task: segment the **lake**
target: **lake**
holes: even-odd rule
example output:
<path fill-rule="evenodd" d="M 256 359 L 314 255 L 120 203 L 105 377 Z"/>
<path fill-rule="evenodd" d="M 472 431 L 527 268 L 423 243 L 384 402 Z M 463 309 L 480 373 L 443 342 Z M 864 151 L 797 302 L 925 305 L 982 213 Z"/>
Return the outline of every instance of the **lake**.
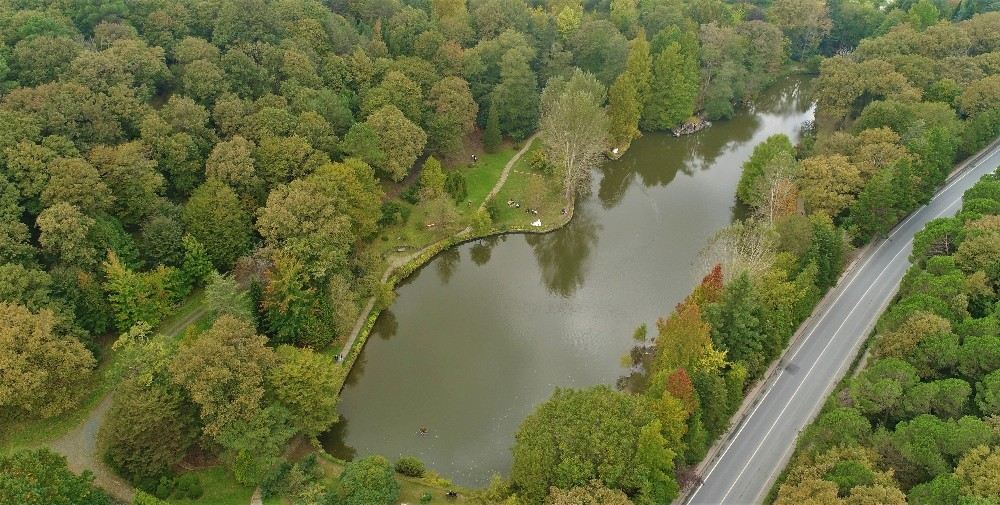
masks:
<path fill-rule="evenodd" d="M 679 138 L 664 134 L 648 134 L 637 140 L 620 160 L 605 163 L 593 176 L 591 193 L 578 199 L 574 217 L 566 227 L 545 235 L 509 235 L 465 244 L 441 254 L 398 286 L 396 302 L 381 315 L 342 392 L 340 422 L 321 439 L 328 452 L 344 459 L 378 453 L 394 460 L 402 455 L 414 456 L 458 485 L 484 486 L 493 473 L 508 474 L 514 435 L 521 422 L 558 387 L 583 388 L 598 384 L 613 384 L 624 373 L 620 357 L 631 349 L 633 329 L 645 322 L 654 334 L 656 318 L 667 315 L 704 275 L 697 257 L 711 236 L 739 215 L 734 195 L 743 162 L 749 158 L 754 146 L 772 134 L 785 133 L 795 140 L 803 122 L 812 119 L 813 109 L 805 91 L 806 78 L 783 78 L 748 109 L 697 134 Z"/>

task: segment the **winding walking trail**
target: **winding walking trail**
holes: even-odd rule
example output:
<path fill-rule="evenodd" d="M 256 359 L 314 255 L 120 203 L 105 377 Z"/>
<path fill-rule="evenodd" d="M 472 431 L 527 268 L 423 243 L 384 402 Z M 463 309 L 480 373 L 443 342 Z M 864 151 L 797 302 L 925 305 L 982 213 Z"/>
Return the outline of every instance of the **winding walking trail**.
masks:
<path fill-rule="evenodd" d="M 479 210 L 484 209 L 487 203 L 498 193 L 505 183 L 513 167 L 523 154 L 525 154 L 539 135 L 537 132 L 524 141 L 524 145 L 508 162 L 504 167 L 496 183 L 480 205 Z"/>
<path fill-rule="evenodd" d="M 97 485 L 105 490 L 117 500 L 130 503 L 134 495 L 134 488 L 127 482 L 112 472 L 100 457 L 97 445 L 97 434 L 112 404 L 112 393 L 108 392 L 91 411 L 82 423 L 48 444 L 50 449 L 66 457 L 68 466 L 73 472 L 78 473 L 87 470 L 93 473 Z"/>

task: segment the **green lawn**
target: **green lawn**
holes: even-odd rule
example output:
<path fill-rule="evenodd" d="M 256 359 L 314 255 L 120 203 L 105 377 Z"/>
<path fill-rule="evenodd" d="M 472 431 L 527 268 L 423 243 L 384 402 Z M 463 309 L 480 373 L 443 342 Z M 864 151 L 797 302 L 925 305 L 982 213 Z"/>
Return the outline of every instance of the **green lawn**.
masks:
<path fill-rule="evenodd" d="M 464 167 L 455 167 L 448 170 L 460 170 L 466 177 L 468 196 L 465 201 L 456 205 L 454 219 L 448 222 L 440 222 L 440 216 L 430 210 L 425 202 L 411 204 L 401 200 L 396 201 L 411 211 L 407 222 L 386 228 L 375 239 L 371 245 L 386 260 L 407 256 L 420 249 L 441 240 L 452 236 L 470 224 L 477 209 L 496 183 L 506 163 L 512 158 L 519 148 L 515 146 L 505 144 L 498 152 L 481 156 L 477 163 Z"/>
<path fill-rule="evenodd" d="M 515 164 L 505 184 L 495 198 L 493 205 L 498 212 L 493 224 L 500 228 L 515 228 L 519 229 L 530 228 L 530 223 L 540 219 L 544 227 L 548 227 L 553 223 L 563 221 L 562 209 L 568 208 L 568 203 L 564 200 L 562 192 L 562 181 L 556 180 L 556 176 L 547 175 L 532 169 L 530 161 L 533 152 L 542 148 L 541 141 L 536 139 L 530 148 Z M 506 204 L 510 199 L 520 204 L 519 209 Z M 528 208 L 539 211 L 537 215 L 528 212 Z"/>
<path fill-rule="evenodd" d="M 168 498 L 166 502 L 177 505 L 196 504 L 227 505 L 249 505 L 254 489 L 237 483 L 228 470 L 221 466 L 188 472 L 199 477 L 205 494 L 197 500 Z M 267 503 L 277 503 L 275 500 Z"/>
<path fill-rule="evenodd" d="M 498 152 L 490 154 L 484 154 L 477 163 L 466 168 L 458 168 L 466 177 L 468 196 L 467 200 L 475 206 L 479 205 L 496 183 L 504 166 L 517 151 L 515 146 L 505 145 Z"/>

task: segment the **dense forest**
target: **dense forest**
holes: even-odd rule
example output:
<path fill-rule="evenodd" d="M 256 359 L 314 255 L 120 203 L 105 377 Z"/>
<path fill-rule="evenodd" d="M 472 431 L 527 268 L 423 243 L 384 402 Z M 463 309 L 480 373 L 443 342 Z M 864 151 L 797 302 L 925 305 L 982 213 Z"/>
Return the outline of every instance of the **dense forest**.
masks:
<path fill-rule="evenodd" d="M 527 420 L 516 440 L 512 477 L 487 489 L 487 500 L 527 503 L 665 502 L 677 494 L 677 470 L 700 459 L 752 382 L 776 355 L 822 293 L 836 280 L 849 241 L 859 244 L 884 231 L 928 196 L 957 158 L 984 145 L 1000 130 L 1000 17 L 982 0 L 898 2 L 890 8 L 855 0 L 781 0 L 742 3 L 717 0 L 470 0 L 155 0 L 119 1 L 11 0 L 0 4 L 0 423 L 5 425 L 71 414 L 88 393 L 80 387 L 107 378 L 116 392 L 99 440 L 103 460 L 135 486 L 163 497 L 199 486 L 180 476 L 182 464 L 222 464 L 236 481 L 308 503 L 394 503 L 399 491 L 393 475 L 413 467 L 370 457 L 352 463 L 331 483 L 319 478 L 315 463 L 283 460 L 290 439 L 315 437 L 337 421 L 337 396 L 347 370 L 336 361 L 368 298 L 388 305 L 393 291 L 380 280 L 387 264 L 380 232 L 438 224 L 489 232 L 494 209 L 479 213 L 468 201 L 467 157 L 540 134 L 552 193 L 571 200 L 606 151 L 625 148 L 644 131 L 669 130 L 689 121 L 728 118 L 788 67 L 819 72 L 818 120 L 797 148 L 785 137 L 768 140 L 747 164 L 739 196 L 757 216 L 719 235 L 705 255 L 715 267 L 694 294 L 658 325 L 654 353 L 637 352 L 635 394 L 611 390 L 560 391 Z M 102 504 L 85 480 L 60 472 L 58 457 L 39 450 L 0 458 L 15 478 L 11 497 L 56 480 Z M 185 330 L 163 329 L 192 304 L 209 315 Z M 592 433 L 585 445 L 566 439 Z"/>

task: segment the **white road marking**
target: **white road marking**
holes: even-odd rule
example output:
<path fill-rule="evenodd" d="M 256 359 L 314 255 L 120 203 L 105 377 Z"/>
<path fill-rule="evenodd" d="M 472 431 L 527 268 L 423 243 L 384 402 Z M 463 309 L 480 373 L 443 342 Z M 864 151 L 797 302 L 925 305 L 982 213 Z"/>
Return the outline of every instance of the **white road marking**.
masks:
<path fill-rule="evenodd" d="M 842 290 L 816 322 L 787 361 L 791 362 L 806 345 L 816 330 L 855 281 L 859 278 L 860 274 L 886 243 L 892 240 L 906 225 L 911 220 L 923 212 L 930 202 L 909 215 L 906 219 L 896 225 L 885 241 L 884 239 L 843 286 Z M 912 237 L 880 272 L 871 286 L 864 293 L 823 349 L 800 383 L 779 415 L 766 434 L 723 497 L 725 499 L 739 480 L 797 393 L 820 360 L 837 334 L 874 285 L 899 256 L 912 242 Z M 692 502 L 708 480 L 753 417 L 782 377 L 783 370 L 779 370 L 772 383 L 750 413 L 743 421 L 737 432 L 730 438 L 730 442 L 719 456 L 715 458 L 715 462 L 686 502 Z M 1000 154 L 1000 149 L 975 163 L 967 170 L 936 192 L 931 198 L 932 202 L 976 170 L 986 161 Z M 932 219 L 940 217 L 962 200 L 960 196 Z"/>
<path fill-rule="evenodd" d="M 723 503 L 751 463 L 773 430 L 808 378 L 821 361 L 823 356 L 848 320 L 865 299 L 871 289 L 875 287 L 882 276 L 906 249 L 906 244 L 886 265 L 868 288 L 858 300 L 838 327 L 833 333 L 820 353 L 798 385 L 755 449 L 751 454 L 746 463 L 725 493 L 722 498 Z M 912 243 L 911 239 L 907 244 Z"/>

